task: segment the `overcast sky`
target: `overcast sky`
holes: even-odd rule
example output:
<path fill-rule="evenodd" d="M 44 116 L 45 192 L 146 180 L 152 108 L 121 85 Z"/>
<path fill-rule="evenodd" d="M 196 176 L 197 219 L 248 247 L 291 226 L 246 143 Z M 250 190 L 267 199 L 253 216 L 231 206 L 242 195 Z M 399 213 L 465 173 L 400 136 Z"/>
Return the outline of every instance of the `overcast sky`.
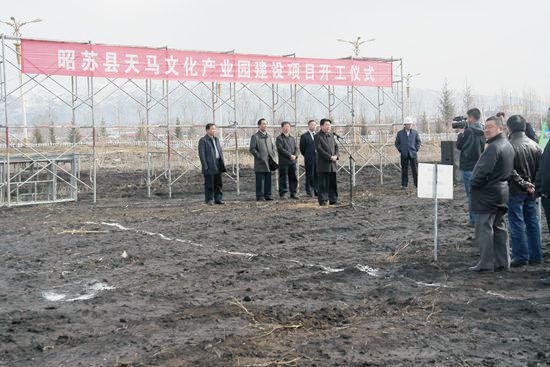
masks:
<path fill-rule="evenodd" d="M 101 43 L 155 46 L 168 46 L 172 48 L 221 51 L 234 49 L 239 52 L 279 55 L 295 52 L 299 57 L 322 57 L 335 58 L 351 55 L 351 46 L 336 42 L 337 38 L 351 39 L 357 36 L 377 39 L 362 49 L 361 56 L 400 57 L 404 59 L 405 73 L 422 73 L 414 82 L 416 87 L 439 89 L 446 77 L 453 89 L 462 90 L 466 82 L 471 84 L 476 94 L 499 95 L 504 89 L 520 96 L 525 89 L 535 89 L 541 99 L 550 104 L 550 0 L 483 0 L 437 1 L 433 0 L 353 1 L 346 0 L 330 1 L 307 1 L 289 0 L 267 1 L 230 0 L 220 1 L 205 0 L 191 1 L 159 0 L 150 1 L 110 0 L 83 1 L 79 0 L 2 0 L 0 16 L 6 20 L 11 16 L 24 20 L 42 18 L 43 22 L 26 26 L 23 36 L 61 40 L 91 41 Z M 9 33 L 8 27 L 0 25 L 1 32 Z"/>

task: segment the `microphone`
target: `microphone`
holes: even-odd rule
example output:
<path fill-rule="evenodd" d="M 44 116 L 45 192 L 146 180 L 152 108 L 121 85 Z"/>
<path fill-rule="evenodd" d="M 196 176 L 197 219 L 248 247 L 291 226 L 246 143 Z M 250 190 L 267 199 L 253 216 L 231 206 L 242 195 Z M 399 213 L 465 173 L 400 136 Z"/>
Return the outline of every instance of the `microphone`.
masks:
<path fill-rule="evenodd" d="M 339 139 L 343 139 L 342 136 L 341 136 L 335 132 L 332 132 L 335 137 Z"/>

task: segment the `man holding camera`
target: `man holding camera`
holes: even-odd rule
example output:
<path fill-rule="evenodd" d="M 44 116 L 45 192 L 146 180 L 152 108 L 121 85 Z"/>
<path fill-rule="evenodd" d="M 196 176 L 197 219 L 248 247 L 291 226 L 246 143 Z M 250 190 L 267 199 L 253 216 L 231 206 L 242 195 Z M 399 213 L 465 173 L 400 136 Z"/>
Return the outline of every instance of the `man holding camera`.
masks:
<path fill-rule="evenodd" d="M 475 217 L 472 211 L 472 204 L 470 188 L 470 183 L 472 172 L 484 149 L 485 145 L 485 141 L 483 128 L 480 122 L 481 113 L 479 109 L 475 108 L 471 108 L 467 113 L 466 125 L 464 129 L 459 129 L 459 133 L 456 146 L 459 151 L 460 149 L 460 160 L 459 167 L 463 174 L 463 180 L 469 207 L 469 225 L 473 226 L 475 222 Z"/>
<path fill-rule="evenodd" d="M 526 121 L 521 115 L 513 115 L 506 121 L 510 134 L 510 142 L 515 151 L 514 168 L 509 180 L 510 192 L 508 217 L 509 221 L 512 250 L 512 267 L 519 267 L 530 264 L 534 265 L 542 263 L 541 242 L 538 209 L 535 194 L 535 182 L 540 163 L 542 152 L 538 145 L 526 135 Z"/>
<path fill-rule="evenodd" d="M 472 172 L 471 179 L 471 210 L 476 215 L 475 222 L 475 237 L 480 249 L 480 260 L 476 265 L 470 268 L 471 271 L 480 272 L 487 272 L 507 270 L 509 266 L 509 261 L 506 226 L 503 218 L 507 210 L 507 205 L 509 197 L 509 190 L 508 181 L 514 168 L 514 149 L 503 133 L 503 121 L 495 116 L 486 120 L 484 134 L 487 141 L 487 147 L 481 155 Z"/>

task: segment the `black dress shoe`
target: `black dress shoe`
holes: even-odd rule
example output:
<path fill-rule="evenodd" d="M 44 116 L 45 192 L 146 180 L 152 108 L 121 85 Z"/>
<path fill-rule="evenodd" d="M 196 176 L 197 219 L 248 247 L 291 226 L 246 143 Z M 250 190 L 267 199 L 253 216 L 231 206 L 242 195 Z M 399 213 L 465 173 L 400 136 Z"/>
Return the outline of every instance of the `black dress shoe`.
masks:
<path fill-rule="evenodd" d="M 325 201 L 322 201 L 318 204 L 321 206 L 326 206 L 329 204 Z"/>
<path fill-rule="evenodd" d="M 224 205 L 225 203 L 225 202 L 221 200 L 219 201 L 215 201 L 215 204 L 220 205 Z"/>
<path fill-rule="evenodd" d="M 517 268 L 522 267 L 528 265 L 528 262 L 526 261 L 512 260 L 510 264 L 511 267 L 513 268 Z"/>
<path fill-rule="evenodd" d="M 273 198 L 271 197 L 265 197 L 264 200 L 267 201 L 273 201 Z"/>
<path fill-rule="evenodd" d="M 471 271 L 480 273 L 485 272 L 492 272 L 495 270 L 488 268 L 482 268 L 477 265 L 476 266 L 470 267 L 469 270 Z"/>
<path fill-rule="evenodd" d="M 338 201 L 332 201 L 334 202 L 329 202 L 330 205 L 340 205 L 340 202 Z"/>
<path fill-rule="evenodd" d="M 295 194 L 291 194 L 293 195 L 290 195 L 290 199 L 296 200 L 300 198 Z"/>

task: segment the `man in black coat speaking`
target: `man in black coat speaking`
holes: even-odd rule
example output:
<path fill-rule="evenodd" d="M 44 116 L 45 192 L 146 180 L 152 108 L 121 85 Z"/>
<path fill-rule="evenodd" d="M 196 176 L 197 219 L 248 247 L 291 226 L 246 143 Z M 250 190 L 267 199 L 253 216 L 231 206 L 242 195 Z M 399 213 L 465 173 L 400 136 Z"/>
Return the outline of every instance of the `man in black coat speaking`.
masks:
<path fill-rule="evenodd" d="M 318 201 L 321 206 L 326 206 L 327 202 L 331 205 L 338 205 L 337 179 L 336 175 L 337 171 L 337 161 L 339 157 L 338 145 L 333 134 L 330 131 L 331 123 L 331 119 L 320 119 L 321 131 L 315 135 L 315 144 L 317 155 L 318 189 Z"/>
<path fill-rule="evenodd" d="M 421 145 L 421 141 L 417 131 L 412 128 L 412 118 L 408 117 L 403 121 L 404 128 L 398 132 L 396 137 L 395 146 L 400 153 L 401 161 L 401 187 L 405 190 L 408 186 L 408 168 L 410 165 L 412 173 L 414 185 L 417 186 L 418 180 L 418 171 L 417 173 L 418 165 L 417 153 L 419 150 Z"/>
<path fill-rule="evenodd" d="M 205 198 L 205 204 L 212 205 L 214 201 L 217 204 L 224 204 L 223 200 L 222 183 L 222 175 L 226 170 L 222 148 L 219 140 L 216 136 L 216 125 L 212 123 L 206 124 L 206 135 L 201 138 L 198 145 L 199 155 L 202 167 L 202 172 L 204 176 Z"/>
<path fill-rule="evenodd" d="M 508 181 L 514 168 L 514 149 L 503 133 L 503 121 L 495 116 L 486 120 L 484 134 L 487 141 L 487 145 L 473 169 L 470 183 L 472 212 L 476 215 L 475 224 L 475 237 L 480 249 L 480 261 L 469 269 L 477 272 L 507 270 L 510 263 L 506 228 L 503 218 L 507 210 L 507 205 L 509 197 L 509 190 Z"/>
<path fill-rule="evenodd" d="M 317 182 L 316 159 L 315 138 L 317 125 L 315 120 L 310 120 L 308 123 L 308 131 L 302 134 L 300 138 L 299 148 L 301 153 L 304 157 L 305 169 L 305 188 L 307 196 L 312 197 L 314 193 L 317 196 Z"/>

